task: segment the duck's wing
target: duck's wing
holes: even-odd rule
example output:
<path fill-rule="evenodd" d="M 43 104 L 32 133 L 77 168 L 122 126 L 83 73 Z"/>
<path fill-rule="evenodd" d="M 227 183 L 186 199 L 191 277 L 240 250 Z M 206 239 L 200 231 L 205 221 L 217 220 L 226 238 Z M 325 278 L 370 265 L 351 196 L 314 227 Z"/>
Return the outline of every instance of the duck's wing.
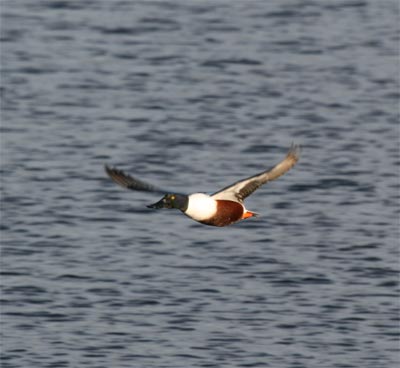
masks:
<path fill-rule="evenodd" d="M 292 144 L 288 153 L 284 160 L 271 169 L 239 181 L 231 185 L 226 187 L 212 195 L 212 198 L 217 199 L 222 199 L 243 202 L 243 200 L 261 186 L 268 182 L 276 179 L 291 169 L 297 162 L 300 156 L 300 148 L 298 145 Z"/>
<path fill-rule="evenodd" d="M 124 173 L 123 171 L 116 168 L 112 168 L 105 164 L 105 170 L 109 177 L 117 184 L 124 188 L 137 191 L 141 191 L 154 192 L 164 194 L 168 192 L 161 189 L 150 184 L 135 178 L 129 175 Z"/>

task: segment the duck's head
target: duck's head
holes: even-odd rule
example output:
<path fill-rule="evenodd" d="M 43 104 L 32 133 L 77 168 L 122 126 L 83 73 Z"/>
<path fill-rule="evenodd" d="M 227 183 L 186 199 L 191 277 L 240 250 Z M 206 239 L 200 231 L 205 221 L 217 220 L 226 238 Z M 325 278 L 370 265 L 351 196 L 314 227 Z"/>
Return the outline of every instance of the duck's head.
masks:
<path fill-rule="evenodd" d="M 179 210 L 184 211 L 187 209 L 188 205 L 188 196 L 180 194 L 166 194 L 161 200 L 153 204 L 146 206 L 149 208 L 153 208 L 157 209 L 166 208 L 170 209 L 172 208 L 181 209 Z"/>

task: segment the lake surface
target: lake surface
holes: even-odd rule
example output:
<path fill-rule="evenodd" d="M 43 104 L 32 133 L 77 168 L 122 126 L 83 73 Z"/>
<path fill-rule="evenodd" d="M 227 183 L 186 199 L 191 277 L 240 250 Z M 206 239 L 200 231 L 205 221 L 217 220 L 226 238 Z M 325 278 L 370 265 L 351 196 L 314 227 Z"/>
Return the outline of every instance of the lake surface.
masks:
<path fill-rule="evenodd" d="M 2 8 L 1 200 L 2 367 L 158 367 L 252 367 L 295 368 L 326 367 L 355 368 L 398 367 L 399 357 L 399 6 L 397 1 L 144 1 L 3 1 Z M 211 192 L 274 165 L 284 157 L 292 141 L 302 145 L 302 156 L 297 166 L 278 180 L 265 185 L 246 200 L 247 208 L 262 215 L 221 229 L 200 225 L 176 211 L 153 211 L 145 206 L 160 199 L 152 194 L 122 190 L 105 176 L 103 164 L 114 165 L 144 180 L 180 192 Z"/>

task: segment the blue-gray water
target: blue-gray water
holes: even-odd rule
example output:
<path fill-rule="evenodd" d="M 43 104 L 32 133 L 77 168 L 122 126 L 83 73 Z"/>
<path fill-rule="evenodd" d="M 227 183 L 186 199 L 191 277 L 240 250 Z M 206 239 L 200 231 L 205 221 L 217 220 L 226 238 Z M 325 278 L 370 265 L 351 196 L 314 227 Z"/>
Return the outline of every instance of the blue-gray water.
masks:
<path fill-rule="evenodd" d="M 2 367 L 171 367 L 305 367 L 396 367 L 399 363 L 399 149 L 399 94 L 398 1 L 374 1 L 53 1 L 3 0 L 1 28 L 2 103 L 1 120 L 2 206 L 1 211 Z M 293 140 L 303 146 L 301 161 L 290 173 L 258 190 L 245 202 L 248 208 L 263 215 L 225 228 L 212 228 L 194 222 L 177 212 L 147 210 L 146 205 L 160 199 L 152 194 L 124 191 L 104 176 L 103 163 L 109 163 L 150 182 L 180 192 L 213 191 L 269 167 L 282 159 Z"/>

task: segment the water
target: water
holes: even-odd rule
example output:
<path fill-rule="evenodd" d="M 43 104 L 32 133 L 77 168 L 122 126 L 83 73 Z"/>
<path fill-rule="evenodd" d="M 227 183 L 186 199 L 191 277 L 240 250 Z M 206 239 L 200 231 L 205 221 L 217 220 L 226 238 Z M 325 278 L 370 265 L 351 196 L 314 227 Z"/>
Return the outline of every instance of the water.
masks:
<path fill-rule="evenodd" d="M 399 363 L 399 251 L 399 116 L 398 5 L 396 1 L 295 1 L 289 2 L 167 1 L 10 1 L 2 1 L 2 146 L 2 258 L 2 367 L 345 367 L 397 367 Z M 293 140 L 303 146 L 301 162 L 288 174 L 258 190 L 246 202 L 247 208 L 263 215 L 225 228 L 214 228 L 195 223 L 178 212 L 152 211 L 145 207 L 160 198 L 151 194 L 125 191 L 113 184 L 104 174 L 103 163 L 109 163 L 157 185 L 181 192 L 213 192 L 232 182 L 268 168 L 282 159 Z"/>

